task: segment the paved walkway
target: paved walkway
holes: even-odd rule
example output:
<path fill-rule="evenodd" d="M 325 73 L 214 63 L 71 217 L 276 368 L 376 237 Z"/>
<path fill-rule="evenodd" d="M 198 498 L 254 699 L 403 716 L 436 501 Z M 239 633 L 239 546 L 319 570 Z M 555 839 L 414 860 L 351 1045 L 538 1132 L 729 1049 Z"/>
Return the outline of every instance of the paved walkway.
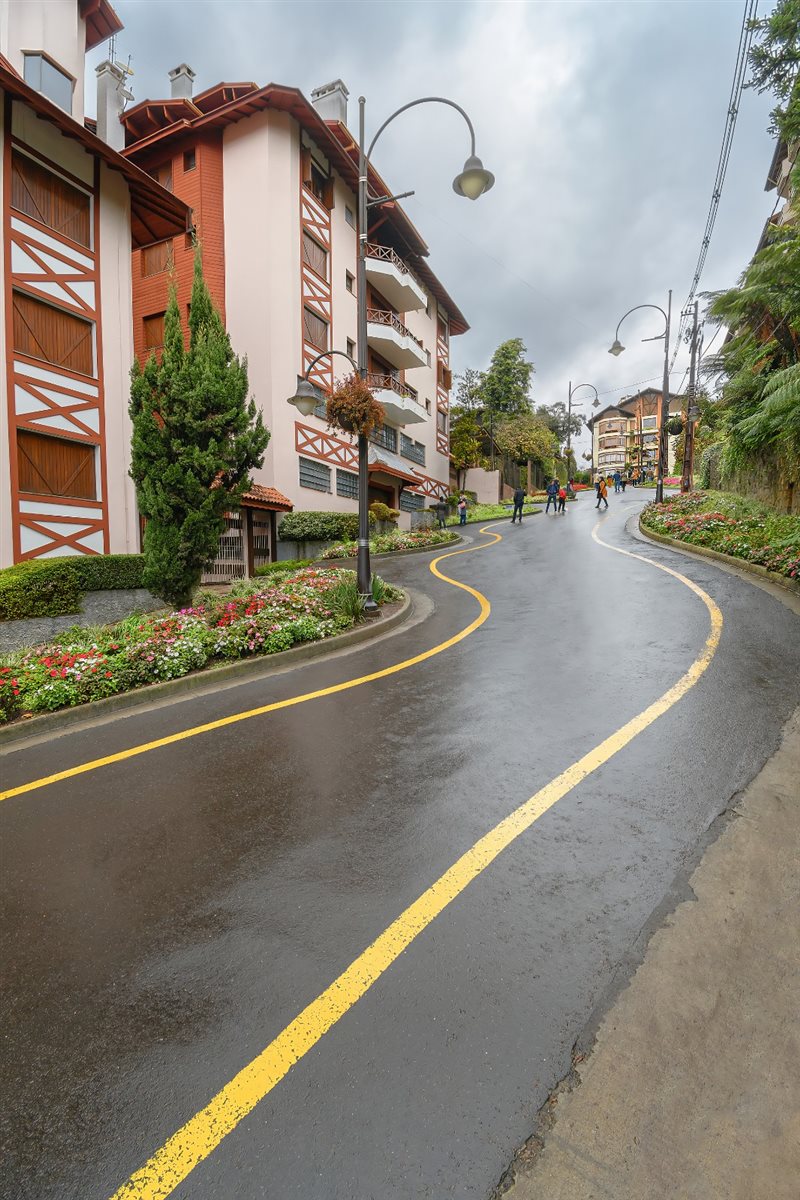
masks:
<path fill-rule="evenodd" d="M 691 895 L 652 939 L 642 966 L 602 1023 L 593 1052 L 575 1067 L 580 1086 L 563 1091 L 550 1106 L 542 1151 L 535 1139 L 520 1156 L 516 1182 L 505 1195 L 512 1200 L 796 1200 L 800 1193 L 800 944 L 797 921 L 800 905 L 800 717 L 798 709 L 780 748 L 736 804 L 732 819 L 690 878 Z"/>

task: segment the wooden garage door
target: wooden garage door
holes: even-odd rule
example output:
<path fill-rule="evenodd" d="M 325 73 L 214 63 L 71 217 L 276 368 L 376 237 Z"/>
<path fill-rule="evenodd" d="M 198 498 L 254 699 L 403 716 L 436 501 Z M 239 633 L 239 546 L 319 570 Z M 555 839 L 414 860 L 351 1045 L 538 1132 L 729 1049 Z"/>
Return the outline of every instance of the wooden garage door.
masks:
<path fill-rule="evenodd" d="M 17 352 L 61 366 L 76 372 L 91 376 L 94 370 L 93 333 L 93 324 L 23 293 L 14 291 L 13 296 L 14 348 Z"/>
<path fill-rule="evenodd" d="M 97 496 L 95 472 L 95 447 L 75 441 L 43 435 L 25 430 L 17 430 L 18 484 L 20 492 L 95 500 Z"/>

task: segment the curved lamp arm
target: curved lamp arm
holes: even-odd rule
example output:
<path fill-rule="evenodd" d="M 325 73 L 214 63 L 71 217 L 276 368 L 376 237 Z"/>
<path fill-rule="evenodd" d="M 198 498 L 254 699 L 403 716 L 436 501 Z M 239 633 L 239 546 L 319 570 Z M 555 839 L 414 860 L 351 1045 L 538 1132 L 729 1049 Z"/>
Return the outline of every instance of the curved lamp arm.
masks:
<path fill-rule="evenodd" d="M 338 350 L 329 350 L 321 353 L 312 360 L 306 370 L 303 378 L 307 380 L 310 372 L 317 363 L 324 358 L 330 357 L 337 355 L 344 357 L 348 360 L 356 372 L 358 371 L 358 365 L 351 355 L 345 352 Z"/>
<path fill-rule="evenodd" d="M 571 395 L 574 395 L 576 391 L 583 387 L 589 387 L 593 390 L 595 395 L 595 399 L 599 399 L 599 395 L 597 390 L 595 386 L 590 383 L 580 383 L 571 389 Z"/>
<path fill-rule="evenodd" d="M 471 120 L 465 110 L 456 103 L 446 98 L 435 96 L 431 96 L 418 99 L 403 105 L 384 121 L 374 136 L 365 156 L 366 161 L 369 162 L 376 143 L 381 134 L 392 121 L 403 112 L 418 105 L 435 102 L 447 105 L 457 110 L 463 117 L 469 129 L 471 138 L 471 155 L 475 156 L 475 132 Z M 364 98 L 360 98 L 361 103 Z"/>
<path fill-rule="evenodd" d="M 664 316 L 666 326 L 668 326 L 669 320 L 666 312 L 660 306 L 652 304 L 642 304 L 633 307 L 625 313 L 618 323 L 615 334 L 615 342 L 618 338 L 619 331 L 623 322 L 631 313 L 640 309 L 649 308 L 657 310 Z M 641 339 L 644 341 L 657 339 Z M 664 335 L 657 335 L 660 337 Z"/>

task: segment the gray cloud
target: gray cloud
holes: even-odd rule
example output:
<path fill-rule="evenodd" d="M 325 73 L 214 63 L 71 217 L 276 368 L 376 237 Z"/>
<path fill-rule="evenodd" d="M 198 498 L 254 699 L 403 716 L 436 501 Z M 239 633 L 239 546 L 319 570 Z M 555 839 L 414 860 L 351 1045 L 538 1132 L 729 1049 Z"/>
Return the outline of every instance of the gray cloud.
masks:
<path fill-rule="evenodd" d="M 289 83 L 305 91 L 338 76 L 350 87 L 352 127 L 359 93 L 368 96 L 368 129 L 374 130 L 392 109 L 421 94 L 444 94 L 465 105 L 477 128 L 479 153 L 498 178 L 494 190 L 473 205 L 455 196 L 449 185 L 468 151 L 466 131 L 455 114 L 430 108 L 407 114 L 382 137 L 375 162 L 394 187 L 418 191 L 406 207 L 431 247 L 431 264 L 468 317 L 473 329 L 453 343 L 454 369 L 485 366 L 495 346 L 506 337 L 522 336 L 536 365 L 535 393 L 538 403 L 565 398 L 568 380 L 593 382 L 610 399 L 644 380 L 660 380 L 660 344 L 636 341 L 660 330 L 658 313 L 635 314 L 625 325 L 626 354 L 615 360 L 606 353 L 620 315 L 637 303 L 665 304 L 671 286 L 676 310 L 685 298 L 694 269 L 717 161 L 742 17 L 741 3 L 577 0 L 571 3 L 353 2 L 227 2 L 223 0 L 118 0 L 117 9 L 127 28 L 118 38 L 118 57 L 132 56 L 136 100 L 167 95 L 167 70 L 185 59 L 196 71 L 199 88 L 223 79 Z M 766 130 L 769 99 L 747 91 L 743 100 L 725 192 L 701 287 L 712 290 L 732 284 L 749 259 L 773 200 L 762 190 L 773 147 Z M 681 352 L 672 385 L 679 385 L 687 357 Z"/>

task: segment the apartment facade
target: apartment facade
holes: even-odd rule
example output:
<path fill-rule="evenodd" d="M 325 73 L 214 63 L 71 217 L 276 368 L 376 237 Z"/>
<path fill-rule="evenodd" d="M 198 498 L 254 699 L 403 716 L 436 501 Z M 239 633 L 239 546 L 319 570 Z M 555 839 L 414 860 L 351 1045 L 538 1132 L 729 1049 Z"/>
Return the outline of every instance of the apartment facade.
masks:
<path fill-rule="evenodd" d="M 263 469 L 254 473 L 255 486 L 244 507 L 241 534 L 249 541 L 254 504 L 340 511 L 357 510 L 357 449 L 353 440 L 326 427 L 325 396 L 349 368 L 342 357 L 323 357 L 309 375 L 319 390 L 320 406 L 311 417 L 302 417 L 286 402 L 317 355 L 333 349 L 357 356 L 357 147 L 347 125 L 347 90 L 339 80 L 315 91 L 310 101 L 294 88 L 226 82 L 195 93 L 193 71 L 184 63 L 170 72 L 171 96 L 165 101 L 143 101 L 124 112 L 126 155 L 191 206 L 206 279 L 238 354 L 247 354 L 251 390 L 272 434 Z M 387 414 L 384 426 L 373 434 L 370 446 L 370 496 L 401 510 L 401 524 L 410 525 L 410 514 L 447 493 L 449 473 L 450 338 L 468 329 L 465 319 L 427 263 L 427 245 L 397 202 L 372 209 L 367 263 L 369 379 Z M 140 359 L 159 349 L 170 284 L 175 284 L 182 318 L 187 320 L 194 257 L 193 238 L 169 238 L 133 254 L 134 346 Z M 374 195 L 391 194 L 391 189 L 372 171 L 369 185 Z M 232 518 L 230 535 L 235 538 L 238 518 Z"/>
<path fill-rule="evenodd" d="M 661 389 L 648 388 L 601 410 L 586 422 L 592 433 L 592 470 L 603 474 L 624 473 L 636 469 L 650 478 L 656 478 L 660 432 Z M 670 393 L 669 412 L 671 416 L 680 414 L 684 406 L 685 396 Z M 675 474 L 674 438 L 669 437 L 667 475 Z"/>
<path fill-rule="evenodd" d="M 3 279 L 0 328 L 3 397 L 0 403 L 0 566 L 33 558 L 135 551 L 140 547 L 135 492 L 128 476 L 130 433 L 127 413 L 130 365 L 133 358 L 130 251 L 186 228 L 187 207 L 97 136 L 83 121 L 85 53 L 122 27 L 107 0 L 2 0 L 0 7 L 0 105 L 2 109 L 2 229 Z M 118 114 L 123 102 L 124 73 L 108 62 L 100 70 L 100 89 Z"/>

